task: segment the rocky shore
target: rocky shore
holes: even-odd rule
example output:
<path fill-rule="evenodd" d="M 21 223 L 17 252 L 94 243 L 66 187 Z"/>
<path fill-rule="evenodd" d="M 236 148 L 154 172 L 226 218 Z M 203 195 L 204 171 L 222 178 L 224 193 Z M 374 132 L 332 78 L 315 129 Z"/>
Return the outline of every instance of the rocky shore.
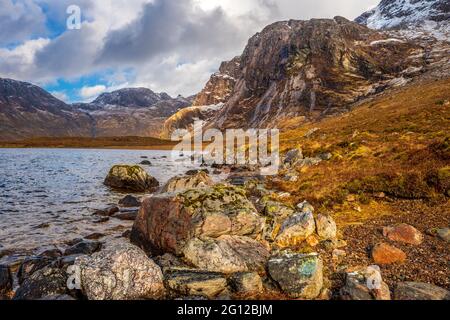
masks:
<path fill-rule="evenodd" d="M 5 265 L 0 266 L 0 299 L 33 300 L 72 300 L 199 299 L 256 299 L 425 300 L 450 300 L 448 276 L 448 257 L 449 229 L 438 225 L 423 230 L 424 225 L 410 217 L 403 221 L 399 216 L 384 217 L 367 224 L 342 228 L 335 218 L 324 210 L 315 208 L 305 200 L 292 204 L 290 194 L 271 188 L 268 179 L 285 179 L 292 182 L 298 179 L 292 168 L 316 165 L 331 158 L 330 154 L 321 154 L 316 157 L 304 157 L 300 149 L 292 149 L 285 153 L 282 174 L 278 177 L 265 178 L 258 174 L 258 168 L 250 166 L 212 166 L 212 170 L 229 174 L 227 179 L 216 184 L 208 174 L 209 169 L 189 171 L 186 175 L 174 177 L 162 186 L 140 166 L 117 165 L 113 167 L 105 180 L 105 184 L 115 189 L 150 193 L 142 201 L 130 195 L 123 198 L 116 206 L 96 211 L 97 219 L 118 219 L 134 221 L 132 229 L 113 241 L 100 241 L 101 235 L 67 241 L 65 250 L 54 249 L 27 258 L 17 267 Z M 431 274 L 424 258 L 428 255 L 434 258 L 435 275 Z M 414 273 L 402 278 L 411 260 L 416 266 Z"/>

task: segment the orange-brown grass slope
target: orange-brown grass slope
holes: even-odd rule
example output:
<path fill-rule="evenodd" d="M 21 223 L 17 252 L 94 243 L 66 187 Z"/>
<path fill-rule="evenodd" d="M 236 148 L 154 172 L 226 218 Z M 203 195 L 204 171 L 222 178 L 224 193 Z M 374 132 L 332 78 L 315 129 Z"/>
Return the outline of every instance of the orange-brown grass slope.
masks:
<path fill-rule="evenodd" d="M 291 193 L 293 202 L 307 199 L 319 208 L 336 211 L 354 211 L 356 203 L 348 203 L 348 199 L 355 198 L 358 205 L 371 206 L 370 215 L 393 211 L 382 201 L 372 201 L 383 192 L 388 198 L 401 199 L 423 199 L 427 201 L 441 203 L 448 200 L 450 189 L 450 79 L 410 85 L 390 92 L 360 105 L 347 114 L 313 123 L 281 134 L 281 150 L 287 150 L 294 147 L 301 147 L 306 156 L 312 156 L 325 152 L 333 153 L 332 160 L 323 162 L 319 165 L 302 169 L 298 168 L 300 179 L 296 182 L 288 182 L 276 178 L 271 182 L 277 188 Z M 305 133 L 314 128 L 319 129 L 308 138 Z M 350 218 L 365 219 L 361 212 Z"/>

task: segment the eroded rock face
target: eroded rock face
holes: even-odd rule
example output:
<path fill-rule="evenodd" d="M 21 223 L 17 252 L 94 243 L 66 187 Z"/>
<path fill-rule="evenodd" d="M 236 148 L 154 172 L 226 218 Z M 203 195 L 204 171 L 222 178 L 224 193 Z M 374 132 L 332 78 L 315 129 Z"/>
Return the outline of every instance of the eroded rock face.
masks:
<path fill-rule="evenodd" d="M 214 184 L 213 180 L 209 176 L 209 175 L 202 171 L 201 171 L 193 175 L 179 176 L 171 178 L 163 187 L 161 191 L 162 193 L 180 191 L 195 188 L 211 186 Z"/>
<path fill-rule="evenodd" d="M 267 248 L 259 242 L 246 237 L 224 235 L 216 239 L 202 239 L 195 238 L 189 241 L 183 250 L 183 254 L 186 261 L 198 268 L 210 271 L 226 273 L 231 273 L 253 271 L 264 272 L 265 265 L 270 254 Z"/>
<path fill-rule="evenodd" d="M 185 244 L 191 239 L 197 237 L 209 237 L 216 238 L 222 235 L 236 235 L 254 238 L 261 233 L 264 225 L 264 219 L 260 217 L 252 203 L 246 198 L 245 191 L 239 188 L 221 185 L 217 185 L 207 188 L 193 189 L 177 194 L 171 193 L 157 194 L 144 200 L 134 224 L 132 232 L 131 240 L 152 254 L 165 253 L 180 254 Z"/>
<path fill-rule="evenodd" d="M 166 287 L 170 290 L 172 294 L 180 296 L 197 296 L 212 299 L 216 297 L 226 289 L 227 285 L 227 281 L 223 274 L 219 273 L 200 270 L 176 269 L 172 269 L 165 272 L 165 281 Z"/>
<path fill-rule="evenodd" d="M 390 300 L 391 298 L 389 287 L 382 279 L 380 268 L 377 266 L 370 266 L 365 268 L 361 267 L 346 273 L 346 280 L 345 285 L 340 292 L 342 299 L 347 300 Z"/>
<path fill-rule="evenodd" d="M 121 165 L 117 165 L 112 167 L 104 181 L 105 185 L 115 189 L 123 190 L 127 190 L 139 192 L 154 191 L 159 186 L 159 182 L 154 178 L 147 174 L 145 170 L 138 166 Z"/>
<path fill-rule="evenodd" d="M 294 298 L 314 299 L 318 297 L 321 291 L 323 284 L 323 264 L 321 258 L 316 254 L 290 254 L 286 253 L 269 258 L 271 259 L 268 262 L 268 270 L 272 279 L 276 281 L 280 286 L 283 292 Z"/>
<path fill-rule="evenodd" d="M 82 293 L 90 300 L 124 300 L 147 299 L 159 299 L 164 295 L 163 276 L 161 269 L 139 248 L 126 242 L 122 242 L 103 250 L 90 256 L 85 256 L 77 258 L 74 266 L 79 269 Z"/>
<path fill-rule="evenodd" d="M 432 284 L 425 283 L 411 282 L 403 282 L 398 284 L 394 291 L 394 296 L 395 300 L 450 300 L 450 293 L 449 291 L 439 287 Z"/>
<path fill-rule="evenodd" d="M 64 270 L 48 266 L 39 270 L 38 270 L 26 278 L 15 294 L 13 299 L 18 300 L 35 300 L 50 296 L 66 294 L 67 290 L 67 276 Z"/>

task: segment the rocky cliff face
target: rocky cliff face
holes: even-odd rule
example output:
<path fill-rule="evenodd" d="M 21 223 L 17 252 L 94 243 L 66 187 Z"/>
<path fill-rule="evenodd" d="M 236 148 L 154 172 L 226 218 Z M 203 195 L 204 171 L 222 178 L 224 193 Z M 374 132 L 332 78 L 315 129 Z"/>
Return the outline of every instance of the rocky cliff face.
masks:
<path fill-rule="evenodd" d="M 237 127 L 273 127 L 281 125 L 284 121 L 300 120 L 305 117 L 314 118 L 341 113 L 348 110 L 351 104 L 365 97 L 390 87 L 403 84 L 418 71 L 422 69 L 425 63 L 423 48 L 413 43 L 397 39 L 389 39 L 386 35 L 340 17 L 332 19 L 315 19 L 308 21 L 290 21 L 274 23 L 251 38 L 241 57 L 242 75 L 237 81 L 232 95 L 210 122 L 210 126 L 222 128 Z"/>
<path fill-rule="evenodd" d="M 165 120 L 180 109 L 192 104 L 193 98 L 185 98 L 181 97 L 173 98 L 164 93 L 159 94 L 144 88 L 131 88 L 103 94 L 91 103 L 69 105 L 59 100 L 41 88 L 31 84 L 9 79 L 0 79 L 0 140 L 17 140 L 35 137 L 65 137 L 69 136 L 92 137 L 125 136 L 158 136 Z"/>
<path fill-rule="evenodd" d="M 195 97 L 191 107 L 182 109 L 174 114 L 165 121 L 161 135 L 162 138 L 170 138 L 171 134 L 177 129 L 184 129 L 191 130 L 194 120 L 200 120 L 209 121 L 223 106 L 233 93 L 236 82 L 241 76 L 240 57 L 236 57 L 229 61 L 222 62 L 218 72 L 212 75 L 202 91 Z"/>
<path fill-rule="evenodd" d="M 37 86 L 28 83 L 7 79 L 0 79 L 0 140 L 16 140 L 26 138 L 33 136 L 38 137 L 46 137 L 57 136 L 61 137 L 70 136 L 91 136 L 93 131 L 93 121 L 90 116 L 84 113 L 73 109 L 68 105 L 54 97 L 44 90 Z"/>

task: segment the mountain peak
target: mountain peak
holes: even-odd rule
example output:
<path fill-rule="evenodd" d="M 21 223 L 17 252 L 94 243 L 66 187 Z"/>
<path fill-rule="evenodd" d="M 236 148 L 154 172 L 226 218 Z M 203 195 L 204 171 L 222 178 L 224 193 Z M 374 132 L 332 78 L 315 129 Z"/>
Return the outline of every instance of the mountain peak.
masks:
<path fill-rule="evenodd" d="M 127 88 L 121 89 L 108 93 L 103 93 L 92 102 L 93 104 L 104 105 L 111 105 L 129 107 L 135 107 L 139 108 L 151 106 L 161 101 L 171 100 L 172 98 L 166 93 L 156 93 L 151 90 L 147 88 L 140 87 L 138 88 Z"/>

